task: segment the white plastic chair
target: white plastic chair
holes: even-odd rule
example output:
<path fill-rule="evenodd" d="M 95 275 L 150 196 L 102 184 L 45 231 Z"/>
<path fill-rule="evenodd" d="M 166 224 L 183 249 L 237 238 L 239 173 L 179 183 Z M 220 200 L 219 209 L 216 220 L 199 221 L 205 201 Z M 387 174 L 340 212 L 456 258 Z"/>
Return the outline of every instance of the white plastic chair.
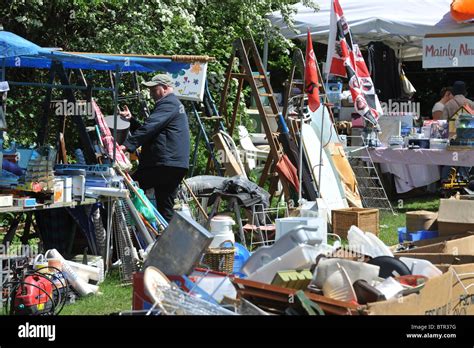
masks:
<path fill-rule="evenodd" d="M 245 162 L 247 163 L 248 169 L 252 170 L 257 167 L 257 162 L 260 160 L 266 160 L 270 151 L 268 150 L 262 150 L 256 147 L 253 143 L 250 135 L 248 131 L 245 126 L 238 126 L 238 130 L 240 146 L 245 154 Z"/>

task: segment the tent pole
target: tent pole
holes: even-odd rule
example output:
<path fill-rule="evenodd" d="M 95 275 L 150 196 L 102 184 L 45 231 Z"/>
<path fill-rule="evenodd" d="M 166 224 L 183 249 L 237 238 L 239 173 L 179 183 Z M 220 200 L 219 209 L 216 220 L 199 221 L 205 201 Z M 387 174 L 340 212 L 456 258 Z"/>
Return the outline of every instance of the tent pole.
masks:
<path fill-rule="evenodd" d="M 4 57 L 2 60 L 2 65 L 0 79 L 1 81 L 5 81 L 6 75 L 5 67 L 5 63 L 6 59 Z"/>
<path fill-rule="evenodd" d="M 303 74 L 303 97 L 301 98 L 301 102 L 299 110 L 300 110 L 300 123 L 299 132 L 300 136 L 299 143 L 299 171 L 298 175 L 299 179 L 299 190 L 298 205 L 301 206 L 302 202 L 302 178 L 303 156 L 303 148 L 302 129 L 304 116 L 303 112 L 304 102 L 304 96 L 306 85 L 305 87 L 306 75 L 306 62 L 304 59 Z M 293 79 L 294 76 L 292 74 L 289 89 L 289 95 L 291 95 L 291 91 Z M 289 106 L 288 104 L 287 110 Z M 293 72 L 294 74 L 294 69 Z"/>

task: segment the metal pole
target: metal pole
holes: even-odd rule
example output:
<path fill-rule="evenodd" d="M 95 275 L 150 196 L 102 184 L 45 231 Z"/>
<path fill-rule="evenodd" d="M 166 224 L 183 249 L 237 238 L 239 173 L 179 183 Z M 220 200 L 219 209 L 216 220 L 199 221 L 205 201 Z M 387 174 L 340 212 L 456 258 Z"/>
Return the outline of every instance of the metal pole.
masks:
<path fill-rule="evenodd" d="M 105 268 L 106 272 L 108 272 L 110 263 L 111 254 L 110 250 L 112 243 L 111 238 L 112 240 L 112 223 L 113 209 L 113 205 L 114 201 L 113 201 L 112 197 L 108 197 L 108 208 L 107 221 L 106 242 L 106 251 Z"/>
<path fill-rule="evenodd" d="M 113 110 L 114 114 L 114 120 L 113 139 L 114 137 L 113 155 L 112 166 L 116 165 L 115 164 L 116 156 L 116 150 L 117 144 L 116 140 L 117 136 L 117 120 L 118 96 L 119 90 L 120 76 L 120 72 L 118 64 L 116 67 L 115 74 L 114 95 L 114 105 Z"/>
<path fill-rule="evenodd" d="M 2 66 L 1 73 L 0 78 L 1 76 L 1 81 L 5 81 L 6 74 L 5 67 L 5 58 L 3 58 L 2 61 Z"/>
<path fill-rule="evenodd" d="M 267 71 L 268 57 L 269 43 L 267 35 L 265 34 L 264 40 L 263 57 L 263 64 L 265 71 Z"/>
<path fill-rule="evenodd" d="M 300 139 L 299 148 L 299 192 L 298 205 L 301 206 L 302 200 L 302 177 L 303 155 L 303 145 L 302 130 L 304 114 L 303 113 L 305 89 L 306 89 L 305 83 L 306 75 L 306 62 L 304 59 L 303 74 L 303 97 L 301 98 L 300 111 L 300 116 L 299 141 Z M 293 79 L 292 75 L 289 88 L 289 95 L 291 95 L 291 91 Z M 288 110 L 289 104 L 287 108 Z"/>
<path fill-rule="evenodd" d="M 34 87 L 45 88 L 66 89 L 83 90 L 87 90 L 88 88 L 89 87 L 83 86 L 64 84 L 55 84 L 47 83 L 49 84 L 41 83 L 27 82 L 9 81 L 9 85 L 14 86 L 21 86 Z M 113 88 L 101 87 L 93 87 L 92 90 L 95 91 L 114 91 L 114 89 Z"/>
<path fill-rule="evenodd" d="M 320 186 L 321 184 L 321 180 L 322 164 L 323 166 L 322 159 L 322 153 L 324 145 L 323 142 L 324 121 L 325 115 L 325 105 L 328 101 L 327 97 L 327 93 L 325 93 L 325 102 L 323 105 L 323 110 L 321 124 L 321 135 L 320 139 L 321 143 L 320 152 L 320 157 L 319 172 L 318 177 L 319 175 L 318 182 Z M 326 85 L 328 84 L 329 74 L 329 72 L 326 77 Z M 318 194 L 321 199 L 321 190 L 318 190 Z"/>

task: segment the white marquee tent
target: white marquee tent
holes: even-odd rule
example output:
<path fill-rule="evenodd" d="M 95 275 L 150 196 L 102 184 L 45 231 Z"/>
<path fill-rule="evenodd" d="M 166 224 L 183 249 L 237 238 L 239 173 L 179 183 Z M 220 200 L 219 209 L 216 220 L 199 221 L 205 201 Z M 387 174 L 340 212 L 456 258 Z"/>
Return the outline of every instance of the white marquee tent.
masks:
<path fill-rule="evenodd" d="M 422 52 L 422 39 L 426 34 L 455 33 L 474 33 L 474 24 L 458 24 L 451 18 L 450 11 L 451 0 L 339 0 L 347 21 L 351 28 L 354 39 L 361 47 L 372 41 L 382 41 L 393 48 L 404 60 L 421 60 Z M 297 12 L 294 17 L 295 27 L 300 33 L 296 33 L 287 26 L 279 12 L 272 13 L 268 16 L 274 26 L 278 27 L 285 38 L 306 40 L 308 26 L 314 41 L 323 43 L 327 43 L 329 34 L 331 0 L 315 0 L 321 9 L 317 12 L 301 3 L 293 5 Z"/>

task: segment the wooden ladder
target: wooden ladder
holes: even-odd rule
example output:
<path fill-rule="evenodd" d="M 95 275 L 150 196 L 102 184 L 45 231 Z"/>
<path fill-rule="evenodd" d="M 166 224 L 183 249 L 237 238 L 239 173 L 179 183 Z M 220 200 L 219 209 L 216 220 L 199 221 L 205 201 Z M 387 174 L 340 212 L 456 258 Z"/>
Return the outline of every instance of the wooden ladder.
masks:
<path fill-rule="evenodd" d="M 231 136 L 235 127 L 236 118 L 244 84 L 244 81 L 248 83 L 255 101 L 268 142 L 270 146 L 270 152 L 259 181 L 259 186 L 263 186 L 270 174 L 271 178 L 270 193 L 272 195 L 276 192 L 278 183 L 278 176 L 276 173 L 276 166 L 282 155 L 277 131 L 272 129 L 270 123 L 271 117 L 276 120 L 280 111 L 267 74 L 266 70 L 263 65 L 261 58 L 253 38 L 244 40 L 240 38 L 233 43 L 233 52 L 230 59 L 225 76 L 225 81 L 221 96 L 219 111 L 220 115 L 227 115 L 227 99 L 229 95 L 229 89 L 231 81 L 235 77 L 238 81 L 238 86 L 236 98 L 234 103 L 231 117 L 227 119 L 227 128 Z M 285 195 L 289 198 L 289 188 L 287 183 L 283 179 L 281 181 Z M 269 110 L 265 107 L 262 98 L 268 98 L 270 106 Z M 234 64 L 236 58 L 238 58 L 238 72 L 233 72 Z M 257 70 L 257 75 L 253 74 L 251 61 Z"/>
<path fill-rule="evenodd" d="M 193 177 L 196 166 L 198 153 L 199 144 L 202 138 L 203 140 L 209 155 L 206 170 L 206 174 L 210 173 L 212 169 L 218 176 L 223 176 L 223 170 L 221 165 L 218 160 L 215 152 L 216 150 L 214 141 L 208 130 L 210 129 L 214 134 L 221 129 L 223 129 L 222 118 L 218 113 L 206 82 L 204 96 L 202 102 L 192 102 L 192 111 L 198 127 L 198 132 L 195 139 L 192 161 L 190 165 L 189 173 L 189 177 Z M 210 124 L 214 122 L 214 126 Z"/>

